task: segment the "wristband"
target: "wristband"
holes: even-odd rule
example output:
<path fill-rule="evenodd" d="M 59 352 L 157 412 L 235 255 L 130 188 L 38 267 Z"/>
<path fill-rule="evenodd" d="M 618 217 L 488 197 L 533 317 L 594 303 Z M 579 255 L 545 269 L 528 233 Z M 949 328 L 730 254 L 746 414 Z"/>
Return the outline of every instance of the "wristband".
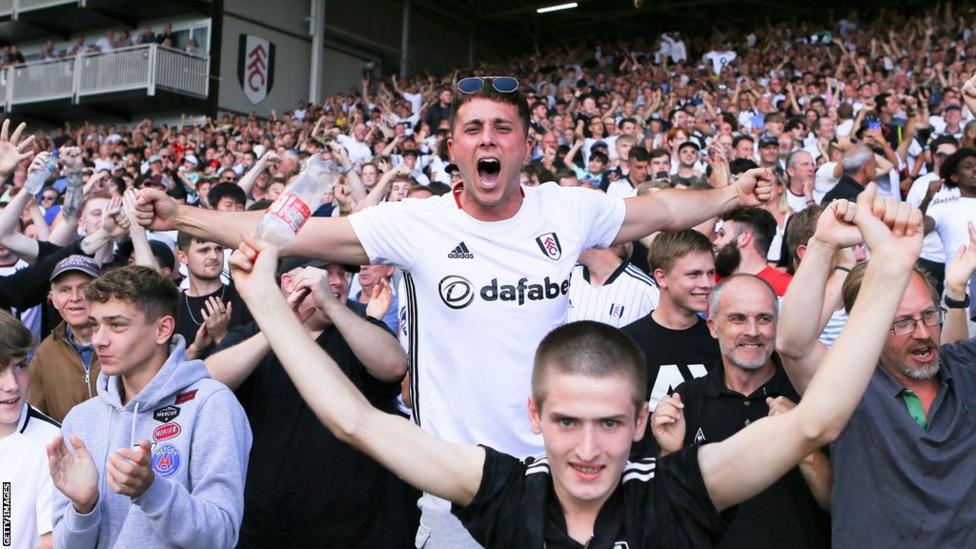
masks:
<path fill-rule="evenodd" d="M 835 270 L 839 270 L 844 272 L 846 273 L 850 273 L 851 269 L 850 268 L 839 265 L 838 265 L 834 267 Z"/>
<path fill-rule="evenodd" d="M 952 309 L 965 309 L 969 307 L 970 303 L 970 298 L 968 294 L 963 300 L 956 300 L 951 298 L 947 295 L 945 296 L 944 301 L 946 307 Z"/>

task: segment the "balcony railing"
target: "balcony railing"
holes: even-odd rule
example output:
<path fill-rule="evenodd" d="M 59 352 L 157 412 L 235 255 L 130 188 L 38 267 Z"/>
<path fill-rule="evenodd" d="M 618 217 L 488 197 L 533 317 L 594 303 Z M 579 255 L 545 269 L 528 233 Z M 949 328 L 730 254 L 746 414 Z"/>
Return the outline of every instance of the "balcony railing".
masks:
<path fill-rule="evenodd" d="M 104 53 L 98 52 L 52 60 L 36 61 L 0 69 L 0 98 L 6 111 L 19 104 L 68 99 L 77 104 L 82 97 L 102 94 L 145 89 L 148 96 L 155 96 L 157 88 L 181 94 L 206 98 L 209 90 L 209 58 L 187 53 L 155 44 L 148 44 L 119 49 Z"/>
<path fill-rule="evenodd" d="M 84 1 L 77 0 L 0 0 L 0 16 L 11 16 L 16 20 L 19 13 L 62 5 L 69 5 L 73 4 L 78 5 Z"/>

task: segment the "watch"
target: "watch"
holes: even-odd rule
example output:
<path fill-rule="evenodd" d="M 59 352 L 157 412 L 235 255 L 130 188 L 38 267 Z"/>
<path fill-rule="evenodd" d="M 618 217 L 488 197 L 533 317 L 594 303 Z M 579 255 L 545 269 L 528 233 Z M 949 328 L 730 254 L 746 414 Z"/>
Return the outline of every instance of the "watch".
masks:
<path fill-rule="evenodd" d="M 947 295 L 945 296 L 944 301 L 946 307 L 952 309 L 965 309 L 969 307 L 970 303 L 970 298 L 968 294 L 963 300 L 956 300 L 951 298 Z"/>

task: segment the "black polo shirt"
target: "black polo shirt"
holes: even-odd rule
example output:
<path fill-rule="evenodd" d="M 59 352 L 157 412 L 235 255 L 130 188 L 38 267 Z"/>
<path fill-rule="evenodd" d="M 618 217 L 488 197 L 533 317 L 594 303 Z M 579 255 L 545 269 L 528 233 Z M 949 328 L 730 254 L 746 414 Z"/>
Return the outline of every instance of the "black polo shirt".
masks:
<path fill-rule="evenodd" d="M 595 548 L 626 547 L 630 549 L 655 548 L 693 548 L 710 546 L 727 524 L 725 514 L 719 514 L 707 493 L 699 467 L 696 447 L 690 447 L 661 459 L 648 459 L 626 465 L 621 483 L 602 507 L 597 517 L 592 538 L 585 546 Z M 487 548 L 522 548 L 579 549 L 585 547 L 568 536 L 563 512 L 554 492 L 547 458 L 529 458 L 523 461 L 485 446 L 486 454 L 481 483 L 473 501 L 466 507 L 454 506 L 452 510 L 477 541 Z"/>
<path fill-rule="evenodd" d="M 737 514 L 717 547 L 728 548 L 821 548 L 830 546 L 830 531 L 829 516 L 818 505 L 797 466 L 761 493 L 739 505 Z M 773 358 L 777 368 L 775 375 L 751 395 L 746 396 L 728 389 L 724 377 L 724 369 L 721 363 L 716 364 L 705 377 L 683 383 L 674 391 L 680 394 L 685 407 L 686 434 L 684 443 L 686 447 L 725 440 L 753 422 L 766 417 L 769 411 L 765 401 L 767 397 L 785 396 L 794 402 L 799 402 L 799 396 L 789 381 L 778 356 L 774 353 Z"/>

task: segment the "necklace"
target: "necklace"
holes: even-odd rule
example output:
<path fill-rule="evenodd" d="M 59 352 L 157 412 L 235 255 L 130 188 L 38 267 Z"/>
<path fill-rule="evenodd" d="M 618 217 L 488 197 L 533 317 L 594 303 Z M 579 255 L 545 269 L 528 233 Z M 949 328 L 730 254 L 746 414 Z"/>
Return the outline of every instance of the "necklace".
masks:
<path fill-rule="evenodd" d="M 186 308 L 192 322 L 198 327 L 204 323 L 205 319 L 197 320 L 193 313 L 192 309 L 189 302 L 191 296 L 185 293 L 184 293 Z M 226 285 L 221 285 L 220 300 L 223 304 L 225 291 L 227 287 Z"/>

